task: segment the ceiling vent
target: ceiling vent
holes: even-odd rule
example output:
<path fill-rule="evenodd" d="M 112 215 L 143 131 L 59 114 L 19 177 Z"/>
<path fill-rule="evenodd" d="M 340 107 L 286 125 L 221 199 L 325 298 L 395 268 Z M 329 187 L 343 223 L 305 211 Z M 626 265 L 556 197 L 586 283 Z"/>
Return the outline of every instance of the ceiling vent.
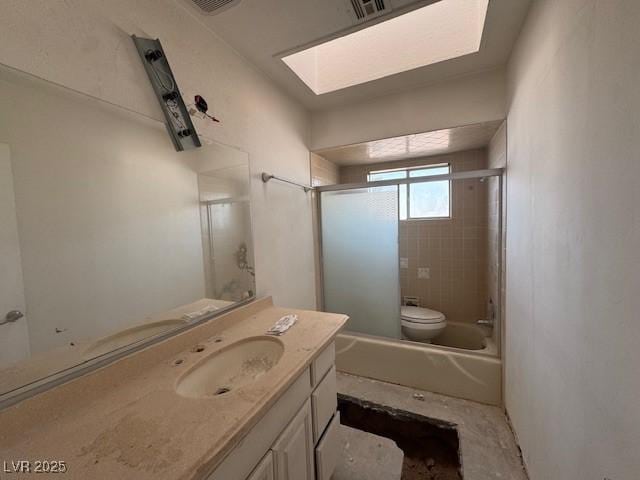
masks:
<path fill-rule="evenodd" d="M 384 0 L 350 0 L 355 15 L 358 20 L 363 20 L 378 16 L 382 14 L 387 13 L 389 9 L 386 8 Z"/>
<path fill-rule="evenodd" d="M 207 15 L 214 15 L 219 13 L 233 6 L 238 4 L 241 0 L 191 0 L 198 8 L 201 12 Z"/>

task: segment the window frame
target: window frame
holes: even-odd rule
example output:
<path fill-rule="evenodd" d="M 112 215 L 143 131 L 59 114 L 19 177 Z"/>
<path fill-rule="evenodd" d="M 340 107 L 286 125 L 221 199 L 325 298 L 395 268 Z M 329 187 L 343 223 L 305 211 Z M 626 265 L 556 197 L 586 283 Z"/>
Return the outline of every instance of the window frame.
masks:
<path fill-rule="evenodd" d="M 367 172 L 367 183 L 375 181 L 371 179 L 371 175 L 396 172 L 404 172 L 404 178 L 424 178 L 422 177 L 411 177 L 409 172 L 415 170 L 425 170 L 447 167 L 447 174 L 451 174 L 451 163 L 439 163 L 435 164 L 417 165 L 415 166 L 394 168 L 378 170 L 371 170 Z M 448 215 L 444 216 L 418 217 L 412 217 L 410 212 L 411 200 L 410 202 L 411 195 L 410 190 L 411 184 L 406 184 L 406 193 L 405 197 L 406 207 L 406 219 L 400 219 L 400 221 L 413 221 L 436 220 L 446 220 L 452 218 L 452 204 L 453 200 L 451 180 L 448 180 L 448 196 L 449 200 L 448 211 Z M 402 201 L 399 194 L 399 202 Z M 429 175 L 425 175 L 424 177 L 429 177 Z M 419 184 L 420 182 L 415 182 Z"/>

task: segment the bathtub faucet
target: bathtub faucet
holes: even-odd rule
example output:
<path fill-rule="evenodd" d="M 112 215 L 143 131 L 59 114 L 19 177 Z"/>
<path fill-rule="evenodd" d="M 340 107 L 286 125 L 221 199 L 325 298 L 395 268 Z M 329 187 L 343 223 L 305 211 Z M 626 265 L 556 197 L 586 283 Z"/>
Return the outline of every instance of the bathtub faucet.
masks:
<path fill-rule="evenodd" d="M 479 325 L 486 326 L 493 328 L 494 324 L 494 320 L 492 319 L 480 319 L 475 322 Z"/>
<path fill-rule="evenodd" d="M 494 326 L 496 314 L 494 305 L 493 300 L 489 298 L 487 306 L 487 319 L 480 319 L 475 322 L 479 325 L 493 328 Z"/>

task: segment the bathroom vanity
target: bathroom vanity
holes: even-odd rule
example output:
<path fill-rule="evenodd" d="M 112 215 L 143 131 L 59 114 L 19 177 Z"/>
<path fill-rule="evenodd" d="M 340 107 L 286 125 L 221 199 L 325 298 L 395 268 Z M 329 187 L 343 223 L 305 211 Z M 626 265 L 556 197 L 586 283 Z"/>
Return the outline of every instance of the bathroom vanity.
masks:
<path fill-rule="evenodd" d="M 0 175 L 4 181 L 0 203 L 8 233 L 0 241 L 10 267 L 0 271 L 0 281 L 12 286 L 0 300 L 0 476 L 4 478 L 48 477 L 71 479 L 296 479 L 329 478 L 334 460 L 337 426 L 333 340 L 346 321 L 346 316 L 274 307 L 270 298 L 254 300 L 256 288 L 251 221 L 251 182 L 249 153 L 215 142 L 178 154 L 166 134 L 165 123 L 86 96 L 16 70 L 0 66 L 2 114 L 6 122 L 0 122 Z M 298 314 L 298 322 L 280 337 L 266 335 L 281 316 Z"/>
<path fill-rule="evenodd" d="M 65 462 L 65 479 L 104 478 L 242 480 L 329 480 L 339 456 L 338 415 L 336 411 L 335 337 L 348 319 L 343 315 L 274 307 L 269 297 L 242 306 L 92 372 L 15 404 L 0 411 L 0 461 L 8 462 L 45 460 Z M 278 338 L 264 334 L 281 316 L 296 313 L 298 322 Z"/>
<path fill-rule="evenodd" d="M 233 450 L 208 478 L 208 480 L 246 479 L 253 480 L 329 480 L 339 458 L 339 414 L 337 408 L 335 357 L 335 347 L 333 341 L 291 385 L 237 447 Z"/>

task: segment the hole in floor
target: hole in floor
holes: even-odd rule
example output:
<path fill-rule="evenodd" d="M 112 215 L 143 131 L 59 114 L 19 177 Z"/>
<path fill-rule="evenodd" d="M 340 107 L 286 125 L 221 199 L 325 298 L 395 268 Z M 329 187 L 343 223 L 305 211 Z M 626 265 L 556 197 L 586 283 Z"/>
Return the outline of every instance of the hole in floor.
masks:
<path fill-rule="evenodd" d="M 377 404 L 339 393 L 338 398 L 338 408 L 340 412 L 340 423 L 345 426 L 392 440 L 403 453 L 400 479 L 405 480 L 462 480 L 461 467 L 459 456 L 459 441 L 457 431 L 454 424 L 422 416 L 414 413 Z"/>

